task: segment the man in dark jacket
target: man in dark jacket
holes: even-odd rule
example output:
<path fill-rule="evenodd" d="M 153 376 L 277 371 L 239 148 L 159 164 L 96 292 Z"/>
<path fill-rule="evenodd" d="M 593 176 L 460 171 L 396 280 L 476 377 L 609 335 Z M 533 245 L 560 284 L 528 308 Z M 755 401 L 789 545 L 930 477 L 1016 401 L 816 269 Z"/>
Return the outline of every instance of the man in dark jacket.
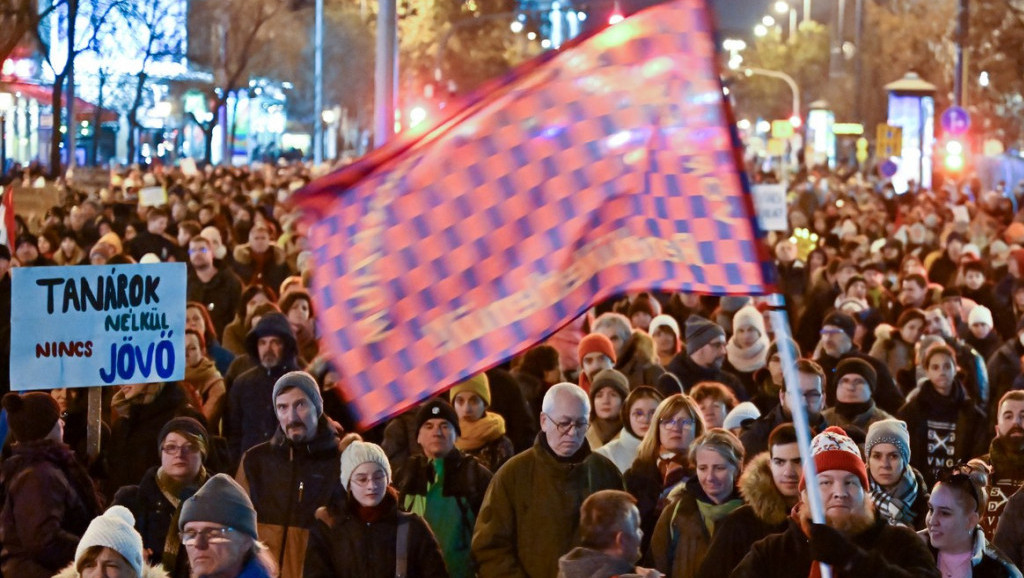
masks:
<path fill-rule="evenodd" d="M 341 453 L 337 434 L 323 415 L 323 402 L 317 383 L 307 372 L 293 371 L 282 376 L 275 382 L 271 397 L 279 427 L 275 430 L 272 438 L 249 449 L 242 458 L 237 477 L 238 482 L 248 494 L 258 515 L 258 531 L 280 567 L 280 578 L 301 578 L 309 531 L 314 522 L 316 509 L 328 503 L 339 482 Z"/>
<path fill-rule="evenodd" d="M 754 457 L 744 468 L 739 487 L 746 504 L 729 514 L 717 524 L 709 549 L 697 574 L 697 578 L 727 578 L 753 544 L 770 534 L 781 532 L 786 529 L 790 511 L 799 499 L 799 483 L 801 472 L 801 458 L 795 429 L 792 424 L 783 424 L 773 430 L 769 438 L 769 450 Z"/>
<path fill-rule="evenodd" d="M 274 405 L 273 389 L 278 379 L 286 373 L 297 369 L 297 342 L 287 319 L 282 313 L 272 313 L 263 317 L 246 337 L 246 349 L 250 356 L 260 364 L 244 372 L 235 380 L 229 393 L 226 435 L 233 460 L 237 461 L 245 451 L 258 444 L 269 440 L 279 428 Z"/>
<path fill-rule="evenodd" d="M 399 503 L 403 510 L 412 512 L 424 518 L 436 536 L 450 576 L 454 578 L 468 578 L 476 575 L 470 556 L 470 546 L 474 525 L 492 474 L 474 458 L 465 455 L 455 447 L 456 438 L 460 433 L 458 416 L 450 404 L 439 397 L 421 406 L 416 415 L 417 442 L 423 453 L 412 455 L 396 475 L 396 488 L 400 494 Z"/>
<path fill-rule="evenodd" d="M 686 351 L 678 353 L 669 363 L 666 369 L 677 377 L 683 386 L 684 392 L 689 392 L 692 387 L 698 383 L 706 381 L 714 381 L 727 386 L 739 401 L 744 401 L 750 397 L 736 376 L 721 369 L 726 356 L 726 337 L 724 329 L 719 325 L 701 317 L 691 316 L 686 322 L 685 329 Z"/>
<path fill-rule="evenodd" d="M 951 319 L 941 306 L 935 305 L 928 308 L 925 312 L 925 323 L 921 334 L 941 337 L 945 342 L 955 353 L 957 364 L 963 377 L 963 384 L 967 392 L 982 411 L 988 414 L 990 399 L 990 381 L 984 360 L 977 351 L 958 336 Z"/>
<path fill-rule="evenodd" d="M 876 517 L 871 500 L 866 498 L 867 474 L 858 447 L 841 429 L 833 425 L 812 440 L 811 454 L 817 469 L 817 479 L 810 483 L 802 479 L 800 483 L 801 499 L 784 532 L 771 535 L 755 543 L 731 575 L 732 578 L 802 578 L 819 575 L 811 567 L 819 562 L 831 565 L 835 577 L 910 578 L 938 578 L 940 574 L 927 547 L 912 530 L 901 526 L 891 526 Z M 807 494 L 811 491 L 819 491 L 825 511 L 826 524 L 818 524 L 811 521 Z"/>
<path fill-rule="evenodd" d="M 238 308 L 238 303 L 241 297 L 242 287 L 238 277 L 229 269 L 216 267 L 214 260 L 213 249 L 209 241 L 197 235 L 189 241 L 189 261 L 190 265 L 187 282 L 187 301 L 195 301 L 205 305 L 218 335 L 223 335 L 224 328 L 232 321 Z"/>
<path fill-rule="evenodd" d="M 1006 393 L 999 402 L 995 427 L 996 437 L 992 440 L 989 453 L 979 458 L 989 466 L 990 473 L 986 489 L 988 493 L 987 505 L 979 523 L 989 541 L 993 540 L 998 522 L 1010 497 L 1014 495 L 1024 483 L 1024 391 L 1016 390 Z"/>
<path fill-rule="evenodd" d="M 821 328 L 820 353 L 814 360 L 822 367 L 827 377 L 826 390 L 826 404 L 830 406 L 836 402 L 836 382 L 835 371 L 841 361 L 851 357 L 861 359 L 870 364 L 875 371 L 876 379 L 873 398 L 878 407 L 890 413 L 894 412 L 902 406 L 904 400 L 886 364 L 871 356 L 860 352 L 852 341 L 856 330 L 856 321 L 846 313 L 834 311 L 826 317 Z"/>
<path fill-rule="evenodd" d="M 812 431 L 822 431 L 827 425 L 821 413 L 825 402 L 824 388 L 825 374 L 821 367 L 813 361 L 805 359 L 798 359 L 796 365 L 797 382 Z M 740 439 L 743 444 L 746 456 L 754 456 L 768 449 L 768 442 L 771 432 L 780 425 L 792 422 L 792 411 L 785 386 L 779 392 L 779 403 L 771 411 L 748 424 L 740 434 Z"/>
<path fill-rule="evenodd" d="M 1017 333 L 1013 338 L 1003 343 L 987 361 L 987 371 L 989 379 L 991 400 L 1000 400 L 1003 394 L 1011 389 L 1015 378 L 1021 374 L 1021 358 L 1024 354 L 1024 317 L 1016 324 Z"/>
<path fill-rule="evenodd" d="M 555 578 L 558 571 L 558 559 L 578 541 L 579 508 L 589 495 L 602 489 L 622 489 L 622 480 L 617 467 L 605 457 L 591 452 L 585 437 L 590 409 L 589 397 L 577 385 L 565 382 L 552 386 L 545 395 L 540 420 L 542 430 L 532 448 L 514 457 L 501 467 L 488 487 L 473 534 L 472 553 L 481 575 L 523 578 Z"/>
<path fill-rule="evenodd" d="M 594 493 L 583 502 L 580 513 L 581 544 L 559 559 L 559 576 L 566 578 L 656 578 L 663 576 L 659 571 L 634 566 L 640 555 L 640 545 L 642 533 L 640 526 L 640 516 L 633 496 L 626 492 L 618 490 L 604 490 Z"/>

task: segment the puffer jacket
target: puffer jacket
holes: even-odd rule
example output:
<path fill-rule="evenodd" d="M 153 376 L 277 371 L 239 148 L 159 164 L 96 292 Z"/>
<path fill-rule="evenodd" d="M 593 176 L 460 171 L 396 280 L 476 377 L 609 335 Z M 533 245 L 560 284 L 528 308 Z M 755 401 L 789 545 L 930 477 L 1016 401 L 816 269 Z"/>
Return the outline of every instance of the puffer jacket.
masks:
<path fill-rule="evenodd" d="M 259 537 L 270 549 L 279 567 L 281 578 L 300 578 L 308 539 L 308 530 L 313 526 L 317 509 L 327 504 L 334 492 L 340 489 L 340 460 L 341 450 L 338 437 L 325 418 L 320 417 L 315 437 L 307 443 L 294 444 L 279 427 L 269 441 L 257 445 L 245 452 L 236 479 L 249 495 L 257 512 Z"/>
<path fill-rule="evenodd" d="M 316 520 L 311 529 L 305 558 L 303 578 L 393 578 L 396 574 L 396 545 L 399 518 L 409 525 L 407 544 L 407 567 L 406 578 L 447 578 L 448 574 L 438 545 L 430 529 L 420 516 L 400 511 L 393 489 L 389 489 L 382 503 L 389 509 L 378 521 L 365 522 L 354 512 L 358 505 L 343 492 L 336 492 L 330 503 L 317 511 Z"/>
<path fill-rule="evenodd" d="M 971 578 L 1021 578 L 1021 572 L 1003 553 L 987 541 L 980 527 L 976 527 L 974 533 L 971 561 Z M 921 530 L 918 534 L 925 543 L 937 561 L 938 551 L 930 544 L 930 537 L 927 530 Z"/>
<path fill-rule="evenodd" d="M 243 373 L 235 380 L 229 391 L 228 411 L 226 417 L 225 430 L 233 460 L 238 461 L 246 450 L 258 444 L 270 440 L 279 426 L 273 404 L 273 387 L 277 380 L 286 373 L 297 369 L 297 344 L 287 319 L 282 313 L 270 313 L 262 318 L 247 336 L 246 345 L 250 358 L 257 361 L 257 365 Z M 268 368 L 258 364 L 259 357 L 257 345 L 260 337 L 276 336 L 282 339 L 284 345 L 280 362 L 276 367 Z"/>
<path fill-rule="evenodd" d="M 69 448 L 62 443 L 44 440 L 14 444 L 13 455 L 3 463 L 1 480 L 7 494 L 0 515 L 0 542 L 3 546 L 0 555 L 0 568 L 4 576 L 12 578 L 49 578 L 74 559 L 75 551 L 79 541 L 93 517 L 101 513 L 100 504 L 86 471 L 75 459 Z"/>
<path fill-rule="evenodd" d="M 763 452 L 754 457 L 746 466 L 740 479 L 739 488 L 746 503 L 720 521 L 704 559 L 696 575 L 699 578 L 728 578 L 732 571 L 754 543 L 770 534 L 785 531 L 790 510 L 785 499 L 775 486 L 770 466 L 770 452 Z"/>

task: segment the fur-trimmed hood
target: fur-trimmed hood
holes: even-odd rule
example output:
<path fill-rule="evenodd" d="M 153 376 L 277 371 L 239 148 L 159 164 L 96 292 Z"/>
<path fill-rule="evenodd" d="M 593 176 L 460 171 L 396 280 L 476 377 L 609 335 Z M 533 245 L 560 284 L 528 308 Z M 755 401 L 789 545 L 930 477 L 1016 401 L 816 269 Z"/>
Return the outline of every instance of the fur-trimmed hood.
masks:
<path fill-rule="evenodd" d="M 158 566 L 155 567 L 143 562 L 142 576 L 139 578 L 170 578 L 166 571 L 162 567 Z M 72 562 L 52 578 L 80 578 L 81 574 L 75 569 L 75 563 Z"/>
<path fill-rule="evenodd" d="M 763 452 L 753 457 L 744 470 L 739 481 L 739 489 L 746 503 L 750 505 L 757 517 L 766 523 L 774 526 L 782 523 L 789 516 L 790 510 L 786 505 L 784 498 L 775 487 L 771 470 L 769 452 Z"/>
<path fill-rule="evenodd" d="M 236 262 L 242 265 L 250 265 L 253 261 L 252 255 L 253 253 L 250 244 L 246 243 L 241 245 L 236 246 L 233 251 L 233 257 Z M 272 263 L 279 266 L 285 263 L 287 256 L 284 250 L 272 242 L 267 251 L 272 254 Z M 275 291 L 278 288 L 274 287 Z"/>

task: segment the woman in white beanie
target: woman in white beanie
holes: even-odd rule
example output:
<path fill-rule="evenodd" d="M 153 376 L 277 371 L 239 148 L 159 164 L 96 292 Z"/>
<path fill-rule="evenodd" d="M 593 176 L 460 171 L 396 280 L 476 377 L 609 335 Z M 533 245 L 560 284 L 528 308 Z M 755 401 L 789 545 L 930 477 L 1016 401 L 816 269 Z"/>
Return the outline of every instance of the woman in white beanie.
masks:
<path fill-rule="evenodd" d="M 671 361 L 681 350 L 681 334 L 678 322 L 671 316 L 664 313 L 653 318 L 649 325 L 649 332 L 655 343 L 656 352 L 661 366 L 667 366 Z"/>
<path fill-rule="evenodd" d="M 142 538 L 134 528 L 135 521 L 130 511 L 122 506 L 115 505 L 93 520 L 82 537 L 76 550 L 74 562 L 57 574 L 53 578 L 169 578 L 161 568 L 148 565 L 144 560 Z"/>
<path fill-rule="evenodd" d="M 420 515 L 399 511 L 397 491 L 391 486 L 392 470 L 384 451 L 375 444 L 357 441 L 347 447 L 341 457 L 340 480 L 345 492 L 336 494 L 332 502 L 317 510 L 315 523 L 310 532 L 303 574 L 304 578 L 391 578 L 395 576 L 434 578 L 447 578 L 448 574 L 440 549 L 432 531 Z"/>
<path fill-rule="evenodd" d="M 736 376 L 743 386 L 749 397 L 753 397 L 757 391 L 754 374 L 767 365 L 767 352 L 770 341 L 768 337 L 763 315 L 757 308 L 751 305 L 746 305 L 738 310 L 735 314 L 732 321 L 733 333 L 726 345 L 726 359 L 721 369 Z"/>

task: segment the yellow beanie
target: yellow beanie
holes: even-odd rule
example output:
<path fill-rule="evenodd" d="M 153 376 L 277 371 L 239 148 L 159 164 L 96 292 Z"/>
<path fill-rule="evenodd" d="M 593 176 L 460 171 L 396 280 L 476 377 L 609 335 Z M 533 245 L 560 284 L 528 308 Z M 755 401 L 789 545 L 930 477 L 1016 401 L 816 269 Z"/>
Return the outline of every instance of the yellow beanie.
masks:
<path fill-rule="evenodd" d="M 450 389 L 450 399 L 454 402 L 455 397 L 462 392 L 471 392 L 479 396 L 488 408 L 491 404 L 491 397 L 488 378 L 485 373 L 480 373 L 458 384 L 457 384 Z"/>

